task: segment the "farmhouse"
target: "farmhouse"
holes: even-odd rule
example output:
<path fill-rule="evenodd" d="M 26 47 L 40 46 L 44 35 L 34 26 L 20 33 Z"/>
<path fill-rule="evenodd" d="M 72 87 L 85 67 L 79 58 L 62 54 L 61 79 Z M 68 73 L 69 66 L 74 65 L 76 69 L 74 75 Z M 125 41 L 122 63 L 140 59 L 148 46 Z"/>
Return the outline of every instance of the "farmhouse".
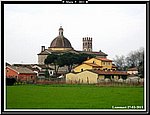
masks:
<path fill-rule="evenodd" d="M 106 70 L 111 70 L 109 71 L 116 70 L 116 67 L 112 64 L 112 60 L 110 60 L 106 58 L 92 58 L 90 59 L 89 59 L 85 61 L 80 65 L 74 68 L 74 72 L 79 72 L 89 69 L 87 70 L 91 69 L 89 70 L 93 69 Z"/>
<path fill-rule="evenodd" d="M 134 68 L 129 68 L 127 71 L 127 73 L 131 75 L 132 74 L 136 75 L 137 73 L 138 75 L 138 70 L 135 66 Z"/>
<path fill-rule="evenodd" d="M 66 83 L 87 83 L 89 84 L 98 83 L 105 80 L 107 78 L 109 78 L 111 80 L 118 80 L 122 78 L 123 79 L 127 77 L 125 76 L 129 75 L 125 72 L 121 71 L 113 71 L 97 70 L 87 70 L 80 72 L 76 73 L 72 73 L 74 72 L 66 74 Z"/>
<path fill-rule="evenodd" d="M 49 67 L 50 66 L 48 66 L 44 64 L 13 64 L 14 66 L 21 67 L 25 67 L 35 72 L 36 74 L 37 72 L 37 80 L 45 80 L 45 73 L 48 72 L 49 74 L 49 76 L 53 76 L 54 74 L 54 69 Z"/>
<path fill-rule="evenodd" d="M 123 71 L 118 71 L 116 70 L 116 66 L 112 64 L 112 60 L 105 58 L 99 58 L 95 57 L 97 58 L 92 58 L 85 61 L 80 65 L 74 68 L 73 72 L 66 74 L 66 82 L 69 83 L 97 83 L 101 81 L 101 80 L 105 80 L 107 78 L 111 80 L 119 80 L 120 78 L 124 79 L 127 78 L 128 73 Z"/>
<path fill-rule="evenodd" d="M 45 65 L 34 64 L 36 65 L 32 65 L 32 70 L 33 70 L 37 69 L 38 71 L 37 72 L 37 76 L 38 78 L 43 77 L 45 77 L 45 72 L 48 71 L 49 75 L 49 76 L 53 76 L 54 74 L 54 69 L 51 68 Z"/>
<path fill-rule="evenodd" d="M 21 67 L 15 66 L 11 65 L 13 66 L 6 66 L 6 77 L 9 78 L 14 78 L 18 81 L 27 82 L 33 83 L 37 80 L 36 79 L 37 74 L 31 70 L 25 67 Z"/>

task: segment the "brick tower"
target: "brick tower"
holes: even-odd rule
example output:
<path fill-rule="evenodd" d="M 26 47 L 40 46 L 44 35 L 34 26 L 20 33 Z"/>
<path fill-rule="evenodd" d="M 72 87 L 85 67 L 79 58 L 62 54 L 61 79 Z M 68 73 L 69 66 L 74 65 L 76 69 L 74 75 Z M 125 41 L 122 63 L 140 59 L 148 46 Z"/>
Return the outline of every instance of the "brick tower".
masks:
<path fill-rule="evenodd" d="M 92 38 L 88 37 L 84 37 L 86 38 L 83 38 L 83 51 L 92 51 Z"/>

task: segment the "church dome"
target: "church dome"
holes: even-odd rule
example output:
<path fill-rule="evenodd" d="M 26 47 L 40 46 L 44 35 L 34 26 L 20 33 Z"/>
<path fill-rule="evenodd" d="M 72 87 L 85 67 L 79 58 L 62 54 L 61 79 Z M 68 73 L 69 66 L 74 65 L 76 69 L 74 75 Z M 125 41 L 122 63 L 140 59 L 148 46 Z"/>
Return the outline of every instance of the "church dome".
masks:
<path fill-rule="evenodd" d="M 68 39 L 62 36 L 59 36 L 55 38 L 51 43 L 50 47 L 53 48 L 72 48 L 71 44 Z"/>
<path fill-rule="evenodd" d="M 59 36 L 58 36 L 51 42 L 50 47 L 51 48 L 71 48 L 72 50 L 72 48 L 71 44 L 69 40 L 63 36 L 63 29 L 61 26 L 59 29 Z"/>

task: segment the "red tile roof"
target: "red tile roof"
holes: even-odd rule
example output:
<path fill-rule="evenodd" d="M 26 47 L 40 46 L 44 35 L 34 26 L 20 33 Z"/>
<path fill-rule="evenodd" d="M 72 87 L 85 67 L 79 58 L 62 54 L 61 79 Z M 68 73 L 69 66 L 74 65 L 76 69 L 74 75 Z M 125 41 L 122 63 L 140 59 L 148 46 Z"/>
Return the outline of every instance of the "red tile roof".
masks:
<path fill-rule="evenodd" d="M 48 67 L 44 64 L 13 64 L 13 66 L 22 67 L 26 67 L 32 70 L 35 70 L 34 66 L 37 66 L 43 69 L 47 69 L 46 68 L 53 70 L 53 68 Z"/>
<path fill-rule="evenodd" d="M 128 71 L 137 71 L 139 70 L 135 67 L 133 68 L 129 68 Z"/>
<path fill-rule="evenodd" d="M 128 75 L 128 73 L 124 71 L 111 71 L 97 70 L 87 70 L 95 73 L 96 73 L 100 75 Z"/>
<path fill-rule="evenodd" d="M 107 56 L 107 54 L 105 54 L 105 53 L 101 51 L 102 52 L 90 51 L 92 52 L 88 51 L 79 51 L 77 52 L 83 53 L 90 54 L 98 56 Z"/>
<path fill-rule="evenodd" d="M 106 58 L 95 58 L 102 61 L 112 62 L 113 61 Z"/>
<path fill-rule="evenodd" d="M 12 69 L 22 74 L 37 74 L 30 69 L 25 67 L 12 66 L 6 66 L 9 67 L 11 69 Z"/>
<path fill-rule="evenodd" d="M 98 64 L 90 63 L 82 63 L 85 64 L 89 65 L 93 67 L 97 67 L 101 68 L 103 66 L 96 65 Z"/>

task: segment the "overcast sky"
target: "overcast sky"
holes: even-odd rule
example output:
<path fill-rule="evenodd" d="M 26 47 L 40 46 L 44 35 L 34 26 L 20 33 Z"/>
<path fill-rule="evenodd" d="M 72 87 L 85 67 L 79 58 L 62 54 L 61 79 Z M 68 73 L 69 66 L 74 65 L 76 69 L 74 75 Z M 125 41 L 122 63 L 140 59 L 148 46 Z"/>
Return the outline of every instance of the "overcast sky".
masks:
<path fill-rule="evenodd" d="M 70 41 L 72 45 L 75 50 L 82 50 L 82 37 L 93 37 L 93 51 L 97 51 L 101 50 L 109 56 L 107 58 L 111 59 L 115 58 L 115 55 L 123 55 L 125 56 L 132 51 L 138 50 L 141 47 L 145 47 L 146 37 L 146 4 L 4 4 L 4 25 L 5 59 L 9 64 L 20 63 L 38 63 L 38 58 L 37 54 L 41 52 L 41 46 L 49 47 L 51 42 L 54 38 L 58 36 L 58 30 L 61 25 L 64 30 L 64 36 Z"/>

